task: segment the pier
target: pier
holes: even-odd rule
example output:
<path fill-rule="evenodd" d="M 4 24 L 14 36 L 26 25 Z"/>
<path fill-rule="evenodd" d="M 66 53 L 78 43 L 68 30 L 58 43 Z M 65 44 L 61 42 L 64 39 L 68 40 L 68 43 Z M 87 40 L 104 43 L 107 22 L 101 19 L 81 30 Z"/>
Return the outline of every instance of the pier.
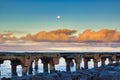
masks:
<path fill-rule="evenodd" d="M 33 70 L 32 64 L 34 61 L 34 67 L 37 72 L 38 68 L 38 60 L 41 59 L 43 66 L 43 72 L 48 72 L 48 63 L 50 66 L 50 71 L 51 73 L 55 71 L 55 65 L 58 64 L 59 64 L 59 60 L 62 56 L 65 60 L 66 64 L 66 71 L 69 72 L 70 72 L 70 67 L 72 63 L 72 60 L 74 60 L 76 65 L 76 70 L 79 70 L 80 69 L 80 65 L 83 58 L 84 64 L 84 69 L 88 69 L 88 60 L 89 62 L 92 58 L 93 59 L 94 67 L 98 67 L 98 62 L 102 61 L 101 62 L 102 67 L 103 66 L 105 65 L 105 61 L 108 57 L 109 61 L 109 64 L 112 64 L 114 60 L 115 61 L 117 62 L 115 63 L 119 63 L 120 61 L 120 52 L 60 52 L 58 51 L 54 52 L 56 51 L 51 52 L 47 51 L 49 52 L 0 52 L 0 65 L 3 64 L 4 60 L 10 60 L 11 64 L 11 68 L 12 74 L 13 76 L 17 76 L 17 74 L 16 69 L 17 65 L 21 65 L 22 67 L 22 75 L 32 74 Z"/>

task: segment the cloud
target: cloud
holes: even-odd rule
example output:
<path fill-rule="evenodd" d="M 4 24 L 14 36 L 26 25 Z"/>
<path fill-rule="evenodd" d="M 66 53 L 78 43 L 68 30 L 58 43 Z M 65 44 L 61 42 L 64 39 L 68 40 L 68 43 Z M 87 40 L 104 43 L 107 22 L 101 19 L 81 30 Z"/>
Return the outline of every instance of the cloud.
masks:
<path fill-rule="evenodd" d="M 60 34 L 58 33 L 63 33 L 67 35 L 71 35 L 77 31 L 75 30 L 63 29 L 59 29 L 57 30 L 51 31 L 51 33 Z"/>
<path fill-rule="evenodd" d="M 89 29 L 88 29 L 83 32 L 83 33 L 79 35 L 79 40 L 82 41 L 100 41 L 109 42 L 116 41 L 120 41 L 120 32 L 116 31 L 116 30 L 102 29 L 98 31 L 92 31 Z"/>
<path fill-rule="evenodd" d="M 18 39 L 16 37 L 12 37 L 12 34 L 14 33 L 7 33 L 5 34 L 0 34 L 0 43 L 2 43 L 9 40 L 9 41 L 13 41 L 14 39 L 14 41 Z"/>
<path fill-rule="evenodd" d="M 6 30 L 2 32 L 9 33 L 13 33 L 22 34 L 27 33 L 25 31 L 21 31 L 13 30 Z"/>
<path fill-rule="evenodd" d="M 85 30 L 84 32 L 79 35 L 79 37 L 75 36 L 72 35 L 76 32 L 76 30 L 62 29 L 57 29 L 59 30 L 48 31 L 50 32 L 44 31 L 38 32 L 38 33 L 33 35 L 31 34 L 27 34 L 26 36 L 22 37 L 19 38 L 19 39 L 15 37 L 13 37 L 13 33 L 11 32 L 4 34 L 0 34 L 0 43 L 2 43 L 6 41 L 22 41 L 20 40 L 25 41 L 37 41 L 35 42 L 40 41 L 72 41 L 76 42 L 80 41 L 78 42 L 86 41 L 101 42 L 112 42 L 117 41 L 115 42 L 120 42 L 120 32 L 115 30 L 103 29 L 102 29 L 98 31 L 93 31 L 89 29 Z"/>
<path fill-rule="evenodd" d="M 43 31 L 36 33 L 38 34 L 33 35 L 29 34 L 24 37 L 23 37 L 20 39 L 27 40 L 40 41 L 67 41 L 72 37 L 70 36 L 76 32 L 76 30 L 62 29 L 57 29 L 59 30 L 54 30 L 49 32 Z"/>
<path fill-rule="evenodd" d="M 0 43 L 4 42 L 3 36 L 4 35 L 0 34 Z"/>

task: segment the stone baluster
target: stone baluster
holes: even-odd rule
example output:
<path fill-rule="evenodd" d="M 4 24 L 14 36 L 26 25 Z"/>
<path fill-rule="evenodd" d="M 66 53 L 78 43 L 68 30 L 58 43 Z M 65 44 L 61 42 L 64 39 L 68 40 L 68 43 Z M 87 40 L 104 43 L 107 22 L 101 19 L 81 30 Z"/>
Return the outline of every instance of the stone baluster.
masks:
<path fill-rule="evenodd" d="M 23 76 L 27 75 L 27 66 L 22 66 L 22 74 Z"/>
<path fill-rule="evenodd" d="M 12 76 L 17 76 L 17 70 L 16 72 L 17 68 L 17 64 L 18 65 L 17 61 L 13 60 L 11 62 L 11 68 Z"/>
<path fill-rule="evenodd" d="M 49 60 L 46 58 L 42 58 L 41 61 L 42 59 L 43 67 L 43 72 L 48 72 L 48 66 Z"/>
<path fill-rule="evenodd" d="M 0 65 L 0 77 L 1 75 L 1 63 Z"/>
<path fill-rule="evenodd" d="M 72 59 L 65 59 L 66 63 L 66 72 L 70 72 L 70 65 L 72 61 Z"/>
<path fill-rule="evenodd" d="M 80 67 L 81 59 L 80 55 L 76 54 L 74 58 L 75 60 L 76 66 L 76 70 L 80 70 Z"/>
<path fill-rule="evenodd" d="M 29 74 L 32 74 L 33 70 L 32 64 L 34 62 L 31 62 L 31 64 L 29 66 Z"/>
<path fill-rule="evenodd" d="M 55 71 L 55 64 L 59 64 L 59 57 L 52 57 L 54 58 L 50 58 L 49 62 L 50 66 L 50 71 L 51 73 Z"/>
<path fill-rule="evenodd" d="M 52 60 L 50 63 L 50 72 L 54 72 L 55 70 L 55 66 Z"/>
<path fill-rule="evenodd" d="M 88 63 L 89 59 L 84 58 L 84 68 L 87 69 L 88 69 Z"/>
<path fill-rule="evenodd" d="M 94 68 L 98 67 L 98 61 L 95 59 L 93 59 L 94 64 Z"/>
<path fill-rule="evenodd" d="M 37 72 L 38 69 L 38 60 L 40 59 L 35 59 L 35 66 L 34 67 Z"/>
<path fill-rule="evenodd" d="M 80 70 L 80 63 L 76 63 L 76 70 Z"/>
<path fill-rule="evenodd" d="M 106 58 L 101 58 L 101 65 L 104 66 L 105 66 L 105 62 Z"/>
<path fill-rule="evenodd" d="M 116 63 L 119 63 L 120 59 L 120 58 L 116 58 Z"/>
<path fill-rule="evenodd" d="M 109 64 L 112 64 L 113 62 L 113 61 L 110 57 L 109 59 Z"/>
<path fill-rule="evenodd" d="M 0 60 L 0 68 L 2 63 L 3 65 L 3 60 Z M 1 69 L 0 71 L 0 77 L 1 75 Z"/>
<path fill-rule="evenodd" d="M 43 63 L 43 70 L 44 72 L 48 72 L 48 63 L 44 62 Z"/>
<path fill-rule="evenodd" d="M 12 76 L 17 76 L 17 74 L 16 69 L 17 65 L 12 63 L 11 66 L 12 71 L 11 69 L 12 72 Z"/>

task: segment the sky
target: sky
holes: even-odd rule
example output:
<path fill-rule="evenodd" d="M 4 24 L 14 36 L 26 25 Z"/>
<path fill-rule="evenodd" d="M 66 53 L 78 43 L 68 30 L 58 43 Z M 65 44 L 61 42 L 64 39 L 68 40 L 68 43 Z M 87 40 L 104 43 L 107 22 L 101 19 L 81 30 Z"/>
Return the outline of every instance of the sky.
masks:
<path fill-rule="evenodd" d="M 81 33 L 85 30 L 87 29 L 91 29 L 97 31 L 104 28 L 107 29 L 113 29 L 119 31 L 120 31 L 120 0 L 0 0 L 0 33 L 2 34 L 10 32 L 14 33 L 13 35 L 18 37 L 21 36 L 28 34 L 28 33 L 35 34 L 41 31 L 49 31 L 59 29 L 70 29 L 77 30 L 77 34 Z M 58 20 L 57 16 L 61 16 L 60 17 Z"/>

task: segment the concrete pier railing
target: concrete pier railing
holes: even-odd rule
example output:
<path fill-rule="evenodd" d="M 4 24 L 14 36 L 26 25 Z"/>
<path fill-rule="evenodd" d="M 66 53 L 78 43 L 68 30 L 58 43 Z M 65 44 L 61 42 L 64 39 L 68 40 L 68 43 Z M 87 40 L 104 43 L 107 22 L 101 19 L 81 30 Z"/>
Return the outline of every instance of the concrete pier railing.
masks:
<path fill-rule="evenodd" d="M 94 67 L 98 67 L 98 62 L 102 61 L 101 62 L 101 65 L 105 65 L 105 61 L 107 57 L 109 60 L 109 64 L 112 64 L 113 61 L 116 61 L 116 63 L 119 63 L 120 59 L 120 52 L 0 52 L 0 64 L 3 64 L 3 61 L 6 60 L 10 60 L 11 62 L 11 66 L 12 76 L 17 75 L 16 69 L 17 65 L 21 65 L 22 67 L 22 75 L 26 75 L 27 73 L 32 74 L 33 69 L 32 67 L 32 63 L 35 62 L 34 66 L 37 71 L 38 69 L 38 60 L 41 59 L 43 66 L 43 70 L 44 72 L 48 72 L 48 63 L 50 66 L 50 72 L 54 72 L 55 70 L 55 65 L 58 64 L 59 64 L 59 60 L 62 56 L 65 60 L 66 64 L 66 71 L 69 72 L 70 70 L 70 66 L 72 62 L 73 58 L 75 60 L 76 68 L 76 70 L 79 70 L 80 69 L 80 65 L 82 58 L 84 62 L 84 68 L 87 69 L 88 67 L 88 61 L 90 61 L 90 59 L 93 59 Z M 28 68 L 30 69 L 27 69 Z"/>

